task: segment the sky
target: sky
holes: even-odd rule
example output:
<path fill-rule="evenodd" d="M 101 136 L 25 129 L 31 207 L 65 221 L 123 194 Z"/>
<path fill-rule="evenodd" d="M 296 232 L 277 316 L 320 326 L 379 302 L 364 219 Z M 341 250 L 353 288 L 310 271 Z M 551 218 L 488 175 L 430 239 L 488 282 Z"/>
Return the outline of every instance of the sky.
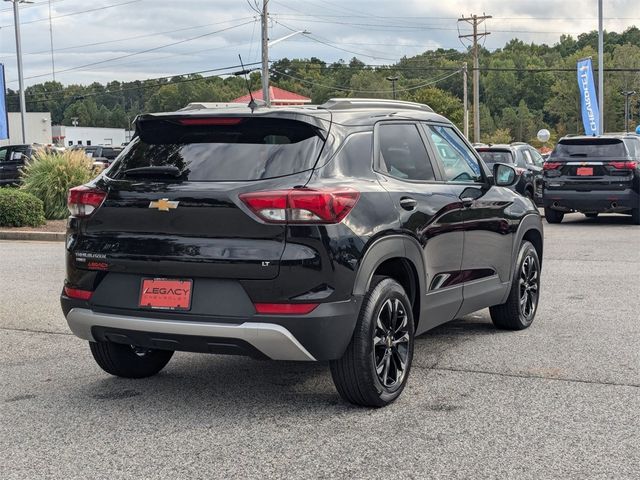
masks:
<path fill-rule="evenodd" d="M 25 80 L 28 85 L 53 79 L 51 36 L 52 32 L 56 79 L 64 84 L 140 80 L 218 69 L 220 73 L 238 64 L 238 53 L 246 63 L 260 62 L 260 21 L 255 9 L 263 0 L 64 0 L 33 0 L 33 4 L 20 4 L 20 15 Z M 441 47 L 462 50 L 466 47 L 458 38 L 458 26 L 463 34 L 470 33 L 470 26 L 456 22 L 461 15 L 482 14 L 493 15 L 480 29 L 492 33 L 483 39 L 485 48 L 495 50 L 514 37 L 529 42 L 555 44 L 562 34 L 577 35 L 597 28 L 597 0 L 484 0 L 269 0 L 270 18 L 269 38 L 275 40 L 295 31 L 308 30 L 310 35 L 297 35 L 271 47 L 270 59 L 316 57 L 329 62 L 356 57 L 368 64 L 380 65 L 394 63 L 404 56 L 412 56 L 427 50 Z M 7 87 L 17 89 L 17 81 L 13 10 L 10 2 L 0 2 L 0 62 L 5 64 Z M 604 0 L 605 29 L 620 32 L 632 25 L 640 25 L 640 11 L 636 0 Z M 51 32 L 49 18 L 49 5 L 51 9 Z"/>

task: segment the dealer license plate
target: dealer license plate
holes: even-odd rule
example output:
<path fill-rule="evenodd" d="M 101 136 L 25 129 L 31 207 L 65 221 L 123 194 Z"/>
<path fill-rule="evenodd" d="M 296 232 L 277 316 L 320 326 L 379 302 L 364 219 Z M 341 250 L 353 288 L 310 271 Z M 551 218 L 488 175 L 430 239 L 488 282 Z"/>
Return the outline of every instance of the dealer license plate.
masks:
<path fill-rule="evenodd" d="M 191 304 L 192 280 L 155 278 L 156 279 L 142 279 L 139 306 L 145 308 L 171 310 L 190 310 Z"/>

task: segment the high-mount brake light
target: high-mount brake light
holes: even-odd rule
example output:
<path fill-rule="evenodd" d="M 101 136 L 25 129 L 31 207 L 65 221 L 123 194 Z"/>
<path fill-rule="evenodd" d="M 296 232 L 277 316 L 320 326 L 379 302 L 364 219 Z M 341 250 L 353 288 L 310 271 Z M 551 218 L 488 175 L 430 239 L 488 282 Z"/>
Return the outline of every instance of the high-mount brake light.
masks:
<path fill-rule="evenodd" d="M 638 162 L 636 161 L 612 161 L 614 162 L 609 162 L 608 165 L 616 169 L 628 169 L 632 170 L 636 168 L 638 166 Z"/>
<path fill-rule="evenodd" d="M 71 215 L 78 217 L 86 217 L 91 215 L 105 200 L 107 193 L 102 190 L 85 186 L 78 186 L 69 190 L 67 205 Z"/>
<path fill-rule="evenodd" d="M 254 305 L 257 313 L 267 315 L 302 315 L 310 313 L 317 308 L 319 304 L 301 304 L 279 303 L 257 303 Z"/>
<path fill-rule="evenodd" d="M 543 165 L 543 170 L 555 170 L 561 167 L 562 163 L 560 162 L 545 162 Z"/>
<path fill-rule="evenodd" d="M 195 118 L 188 118 L 180 119 L 179 122 L 181 125 L 188 126 L 231 126 L 240 124 L 244 119 L 240 117 L 197 117 Z"/>
<path fill-rule="evenodd" d="M 359 192 L 350 188 L 323 189 L 319 190 L 302 188 L 298 189 L 255 192 L 240 195 L 240 199 L 258 216 L 263 220 L 270 223 L 311 224 L 334 224 L 339 223 L 348 215 L 359 199 Z"/>

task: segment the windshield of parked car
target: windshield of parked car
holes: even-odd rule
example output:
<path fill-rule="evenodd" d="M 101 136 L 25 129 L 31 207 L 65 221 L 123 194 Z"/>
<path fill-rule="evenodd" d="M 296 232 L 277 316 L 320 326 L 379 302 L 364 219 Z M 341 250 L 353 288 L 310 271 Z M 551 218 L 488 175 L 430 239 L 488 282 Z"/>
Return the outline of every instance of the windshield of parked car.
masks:
<path fill-rule="evenodd" d="M 556 146 L 551 157 L 583 157 L 623 158 L 627 156 L 627 151 L 622 140 L 618 138 L 578 138 L 574 139 L 562 139 Z"/>
<path fill-rule="evenodd" d="M 502 163 L 513 164 L 514 160 L 511 151 L 507 150 L 477 150 L 485 163 L 489 166 L 493 165 L 495 163 Z"/>
<path fill-rule="evenodd" d="M 285 119 L 267 118 L 230 118 L 212 117 L 208 119 L 197 118 L 145 120 L 139 126 L 139 137 L 124 150 L 108 173 L 109 177 L 119 179 L 127 177 L 127 170 L 144 169 L 151 177 L 154 170 L 146 167 L 176 167 L 180 173 L 173 178 L 191 181 L 242 181 L 272 178 L 294 174 L 313 168 L 322 148 L 323 142 L 315 127 L 303 122 Z"/>

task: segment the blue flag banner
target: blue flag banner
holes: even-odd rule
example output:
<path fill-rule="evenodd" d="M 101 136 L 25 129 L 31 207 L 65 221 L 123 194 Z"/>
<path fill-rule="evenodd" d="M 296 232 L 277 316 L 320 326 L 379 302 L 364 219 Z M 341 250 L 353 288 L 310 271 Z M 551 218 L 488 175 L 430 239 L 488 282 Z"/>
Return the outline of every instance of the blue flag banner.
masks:
<path fill-rule="evenodd" d="M 582 117 L 585 133 L 587 135 L 600 135 L 601 131 L 598 100 L 595 91 L 595 85 L 593 75 L 592 63 L 591 58 L 586 58 L 578 61 L 577 66 L 577 70 L 578 82 L 581 99 L 582 113 Z"/>
<path fill-rule="evenodd" d="M 4 65 L 0 63 L 0 93 L 1 91 L 0 100 L 0 140 L 5 140 L 9 138 L 8 117 L 6 105 L 6 93 L 5 74 Z"/>

